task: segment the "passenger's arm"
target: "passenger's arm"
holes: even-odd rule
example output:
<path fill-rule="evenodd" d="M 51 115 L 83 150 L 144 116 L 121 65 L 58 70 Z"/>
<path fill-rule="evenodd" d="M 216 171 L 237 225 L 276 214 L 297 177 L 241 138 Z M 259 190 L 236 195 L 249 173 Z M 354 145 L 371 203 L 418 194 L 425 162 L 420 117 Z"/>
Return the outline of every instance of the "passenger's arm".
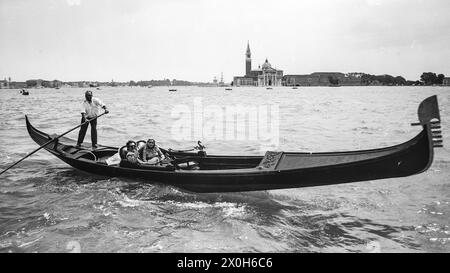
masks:
<path fill-rule="evenodd" d="M 141 153 L 140 150 L 138 153 L 140 158 L 143 162 L 147 162 L 147 159 L 145 147 L 143 148 L 142 149 L 142 158 L 140 157 Z"/>
<path fill-rule="evenodd" d="M 165 159 L 165 158 L 164 154 L 160 151 L 159 147 L 156 148 L 160 158 L 163 160 Z"/>
<path fill-rule="evenodd" d="M 137 161 L 139 164 L 146 164 L 147 162 L 142 161 L 138 156 Z"/>

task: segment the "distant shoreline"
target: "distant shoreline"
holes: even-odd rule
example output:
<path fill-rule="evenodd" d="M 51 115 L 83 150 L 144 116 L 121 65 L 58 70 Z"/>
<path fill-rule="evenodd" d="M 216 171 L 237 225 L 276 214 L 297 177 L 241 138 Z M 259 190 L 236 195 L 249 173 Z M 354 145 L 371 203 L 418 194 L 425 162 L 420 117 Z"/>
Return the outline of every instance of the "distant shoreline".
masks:
<path fill-rule="evenodd" d="M 346 85 L 334 86 L 318 85 L 316 86 L 295 86 L 297 88 L 312 88 L 327 87 L 331 88 L 346 87 L 450 87 L 450 85 Z M 163 86 L 154 86 L 154 88 L 161 88 L 188 87 L 211 88 L 231 88 L 229 87 L 241 89 L 250 88 L 261 89 L 265 89 L 268 87 L 248 86 L 198 86 L 194 85 L 186 86 L 180 85 L 170 86 L 171 87 Z M 24 89 L 35 90 L 46 90 L 53 89 L 51 90 L 66 89 L 94 89 L 90 87 L 75 87 L 63 87 L 59 88 L 49 87 L 36 87 L 14 88 L 0 88 L 0 90 L 20 90 Z M 132 88 L 136 88 L 149 89 L 144 86 L 98 86 L 102 89 L 98 89 L 95 91 L 100 91 L 104 88 L 112 89 L 113 88 L 125 88 L 123 87 Z M 292 89 L 294 86 L 275 86 L 271 88 L 282 89 Z"/>
<path fill-rule="evenodd" d="M 431 72 L 425 72 L 421 75 L 420 80 L 413 81 L 407 80 L 400 76 L 395 77 L 386 74 L 382 75 L 373 75 L 362 73 L 349 73 L 347 74 L 322 72 L 324 73 L 314 73 L 310 75 L 284 75 L 282 80 L 278 86 L 293 87 L 309 87 L 320 86 L 324 87 L 328 86 L 332 87 L 347 86 L 450 86 L 450 78 L 446 77 L 442 74 L 437 75 Z M 207 87 L 253 87 L 257 85 L 249 84 L 235 84 L 235 80 L 229 84 L 222 82 L 193 82 L 173 79 L 136 81 L 120 82 L 116 82 L 112 79 L 110 82 L 90 81 L 69 81 L 34 79 L 24 81 L 26 82 L 11 81 L 11 78 L 0 80 L 0 89 L 29 89 L 52 88 L 58 89 L 63 88 L 87 88 L 122 87 L 143 87 L 147 88 L 158 87 L 186 86 Z M 329 75 L 326 77 L 319 76 L 323 74 Z"/>

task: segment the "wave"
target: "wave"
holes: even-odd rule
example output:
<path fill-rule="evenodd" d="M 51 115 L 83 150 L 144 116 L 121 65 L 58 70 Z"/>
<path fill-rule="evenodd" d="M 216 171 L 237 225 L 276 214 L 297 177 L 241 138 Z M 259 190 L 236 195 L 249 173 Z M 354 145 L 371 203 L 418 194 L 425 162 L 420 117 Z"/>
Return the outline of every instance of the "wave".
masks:
<path fill-rule="evenodd" d="M 125 134 L 125 136 L 128 132 L 125 130 L 119 129 L 118 127 L 114 126 L 104 125 L 100 125 L 102 126 L 98 127 L 98 131 L 103 132 L 109 133 L 112 132 L 114 133 Z"/>

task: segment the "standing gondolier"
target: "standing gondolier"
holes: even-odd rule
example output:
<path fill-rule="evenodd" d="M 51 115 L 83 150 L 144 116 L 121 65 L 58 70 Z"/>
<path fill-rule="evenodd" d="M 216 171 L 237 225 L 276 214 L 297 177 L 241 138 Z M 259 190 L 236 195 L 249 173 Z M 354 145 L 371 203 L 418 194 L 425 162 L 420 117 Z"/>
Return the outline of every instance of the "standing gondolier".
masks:
<path fill-rule="evenodd" d="M 77 147 L 80 147 L 84 140 L 85 135 L 89 124 L 91 125 L 91 135 L 92 147 L 93 149 L 97 148 L 97 131 L 96 127 L 97 125 L 97 121 L 96 117 L 98 116 L 99 109 L 102 108 L 105 110 L 105 113 L 109 113 L 105 105 L 97 98 L 93 98 L 93 93 L 89 90 L 85 92 L 85 96 L 86 100 L 83 102 L 83 106 L 81 114 L 82 116 L 81 123 L 85 123 L 88 119 L 90 121 L 81 126 L 78 137 Z"/>

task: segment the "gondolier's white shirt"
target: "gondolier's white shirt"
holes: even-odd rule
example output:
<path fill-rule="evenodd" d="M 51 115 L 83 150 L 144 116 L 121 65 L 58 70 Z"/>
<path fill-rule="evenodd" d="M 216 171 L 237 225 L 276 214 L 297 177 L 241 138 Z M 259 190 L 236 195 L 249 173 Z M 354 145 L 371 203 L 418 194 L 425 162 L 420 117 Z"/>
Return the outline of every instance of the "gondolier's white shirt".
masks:
<path fill-rule="evenodd" d="M 102 101 L 100 99 L 93 97 L 91 103 L 89 103 L 86 99 L 83 103 L 82 113 L 85 113 L 87 118 L 92 118 L 98 115 L 99 111 L 104 105 Z"/>

